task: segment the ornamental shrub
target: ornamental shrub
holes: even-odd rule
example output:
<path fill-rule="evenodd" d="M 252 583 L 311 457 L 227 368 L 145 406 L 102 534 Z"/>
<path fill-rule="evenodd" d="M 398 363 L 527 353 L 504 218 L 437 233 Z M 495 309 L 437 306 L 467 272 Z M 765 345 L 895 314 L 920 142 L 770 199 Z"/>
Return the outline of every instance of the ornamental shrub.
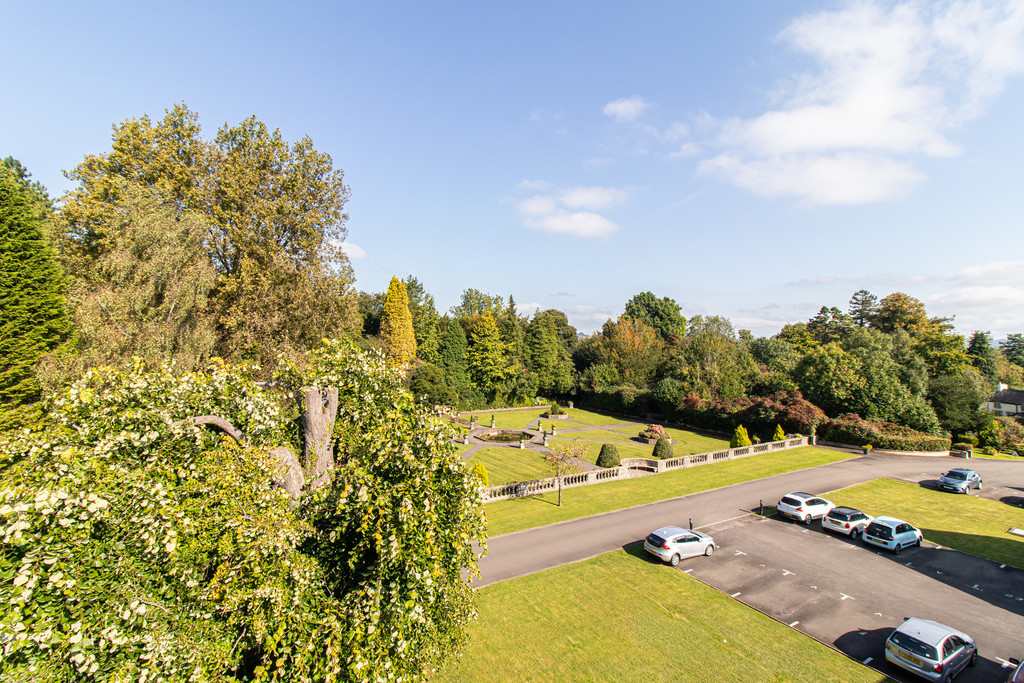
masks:
<path fill-rule="evenodd" d="M 331 681 L 416 679 L 458 648 L 474 608 L 463 574 L 476 572 L 474 542 L 484 539 L 480 486 L 449 443 L 451 431 L 401 387 L 401 373 L 387 367 L 381 355 L 362 355 L 349 343 L 328 342 L 306 360 L 304 373 L 286 367 L 277 378 L 287 386 L 339 387 L 339 410 L 333 433 L 335 462 L 323 486 L 296 499 L 270 482 L 280 467 L 267 449 L 301 439 L 295 421 L 280 409 L 281 399 L 256 386 L 248 369 L 214 364 L 207 373 L 177 374 L 171 366 L 148 372 L 138 363 L 131 371 L 95 370 L 54 398 L 43 428 L 9 434 L 0 440 L 0 630 L 0 679 L 47 683 L 74 680 L 193 680 Z M 204 414 L 223 417 L 245 434 L 241 443 L 187 420 Z"/>
<path fill-rule="evenodd" d="M 785 440 L 786 436 L 784 431 L 780 425 L 776 425 L 775 431 L 774 431 L 772 439 L 774 441 L 780 441 Z"/>
<path fill-rule="evenodd" d="M 616 467 L 621 464 L 619 453 L 615 445 L 606 443 L 602 445 L 596 464 L 599 467 L 605 468 Z"/>
<path fill-rule="evenodd" d="M 489 478 L 487 470 L 485 466 L 482 462 L 475 462 L 471 468 L 471 473 L 480 480 L 482 486 L 485 488 L 489 486 Z"/>
<path fill-rule="evenodd" d="M 549 409 L 549 415 L 559 415 L 563 413 L 561 407 L 556 403 L 552 403 Z"/>
<path fill-rule="evenodd" d="M 753 445 L 746 429 L 743 425 L 738 425 L 735 429 L 732 437 L 730 441 L 730 448 L 738 448 Z"/>
<path fill-rule="evenodd" d="M 968 452 L 973 450 L 973 446 L 971 444 L 964 442 L 953 443 L 951 449 L 955 450 Z"/>
<path fill-rule="evenodd" d="M 674 457 L 674 454 L 670 439 L 667 437 L 660 437 L 656 443 L 653 450 L 653 458 L 661 460 Z"/>
<path fill-rule="evenodd" d="M 663 426 L 656 424 L 650 424 L 642 431 L 637 435 L 641 438 L 650 439 L 659 439 L 667 437 L 667 433 Z"/>
<path fill-rule="evenodd" d="M 951 446 L 951 439 L 947 436 L 935 436 L 914 430 L 908 427 L 885 422 L 877 422 L 865 420 L 854 414 L 846 414 L 830 420 L 819 429 L 819 434 L 822 440 L 861 446 L 871 443 L 876 448 L 887 450 L 920 451 L 949 451 Z"/>

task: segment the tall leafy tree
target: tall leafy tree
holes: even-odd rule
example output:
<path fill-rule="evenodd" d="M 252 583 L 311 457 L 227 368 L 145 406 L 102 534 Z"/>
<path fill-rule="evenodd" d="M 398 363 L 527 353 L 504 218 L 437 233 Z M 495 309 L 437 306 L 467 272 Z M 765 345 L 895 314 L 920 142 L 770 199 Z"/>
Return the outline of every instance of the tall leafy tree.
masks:
<path fill-rule="evenodd" d="M 744 346 L 737 343 L 733 326 L 729 320 L 720 316 L 694 316 L 689 322 L 683 353 L 687 363 L 691 393 L 705 397 L 736 398 L 744 395 L 747 385 L 756 375 L 756 365 Z"/>
<path fill-rule="evenodd" d="M 458 322 L 453 320 L 447 323 L 445 333 L 440 344 L 438 353 L 439 359 L 439 365 L 443 370 L 448 384 L 460 392 L 470 383 L 467 359 L 467 350 L 468 344 L 463 328 Z"/>
<path fill-rule="evenodd" d="M 490 295 L 473 288 L 468 288 L 462 293 L 459 305 L 450 309 L 454 319 L 469 319 L 475 316 L 490 311 L 497 317 L 504 311 L 504 301 L 501 296 Z"/>
<path fill-rule="evenodd" d="M 686 331 L 686 319 L 682 316 L 679 305 L 669 297 L 657 298 L 650 290 L 634 295 L 627 303 L 625 309 L 625 315 L 644 322 L 655 330 L 664 340 L 668 341 L 674 337 L 682 337 Z"/>
<path fill-rule="evenodd" d="M 436 309 L 434 297 L 428 293 L 421 282 L 415 277 L 410 274 L 404 281 L 409 300 L 409 304 L 416 340 L 417 356 L 425 362 L 434 363 L 438 360 L 438 350 L 440 342 L 439 322 L 440 317 Z"/>
<path fill-rule="evenodd" d="M 573 387 L 573 366 L 568 352 L 558 335 L 553 317 L 537 313 L 527 328 L 525 342 L 526 363 L 531 372 L 536 375 L 538 383 L 537 391 L 542 395 L 549 396 L 568 393 Z"/>
<path fill-rule="evenodd" d="M 848 411 L 856 396 L 860 393 L 863 380 L 860 374 L 860 365 L 857 358 L 844 350 L 838 343 L 833 342 L 813 349 L 800 362 L 795 371 L 796 380 L 804 396 L 832 417 Z"/>
<path fill-rule="evenodd" d="M 181 211 L 197 211 L 207 219 L 208 230 L 201 241 L 221 278 L 211 296 L 218 316 L 220 353 L 255 358 L 270 364 L 278 351 L 313 347 L 323 337 L 350 333 L 356 324 L 351 268 L 340 246 L 346 234 L 344 207 L 350 195 L 341 171 L 334 168 L 330 156 L 316 151 L 307 136 L 290 146 L 279 133 L 251 116 L 235 126 L 221 126 L 213 140 L 203 139 L 197 115 L 181 103 L 168 110 L 162 120 L 154 122 L 147 115 L 115 125 L 112 148 L 106 154 L 90 155 L 67 175 L 79 185 L 65 196 L 60 213 L 67 237 L 66 258 L 95 257 L 110 248 L 113 238 L 110 233 L 125 202 L 126 187 L 132 184 L 156 189 Z"/>
<path fill-rule="evenodd" d="M 406 289 L 404 283 L 396 277 L 392 277 L 385 299 L 381 324 L 381 335 L 388 361 L 395 366 L 405 368 L 416 356 L 416 343 Z"/>
<path fill-rule="evenodd" d="M 471 333 L 467 350 L 467 361 L 471 379 L 480 390 L 493 397 L 499 390 L 502 384 L 511 374 L 509 363 L 508 346 L 502 339 L 495 318 L 489 310 L 471 319 Z"/>
<path fill-rule="evenodd" d="M 202 368 L 214 353 L 216 342 L 216 319 L 210 310 L 209 296 L 218 276 L 201 240 L 208 229 L 206 218 L 192 211 L 181 212 L 155 189 L 126 184 L 118 189 L 122 194 L 121 211 L 109 220 L 105 249 L 86 258 L 70 260 L 69 267 L 74 279 L 67 296 L 75 315 L 77 354 L 69 360 L 62 374 L 75 377 L 85 368 L 103 365 L 127 367 L 135 356 L 153 366 L 174 360 L 185 372 Z"/>
<path fill-rule="evenodd" d="M 851 326 L 850 319 L 836 307 L 830 308 L 822 306 L 817 314 L 807 322 L 806 331 L 820 344 L 824 344 L 834 341 L 841 342 L 849 331 Z"/>
<path fill-rule="evenodd" d="M 878 298 L 867 290 L 861 289 L 854 293 L 849 302 L 848 315 L 853 324 L 859 327 L 865 327 L 871 324 L 878 312 Z"/>
<path fill-rule="evenodd" d="M 624 315 L 614 322 L 608 320 L 602 328 L 598 351 L 599 363 L 610 366 L 615 369 L 622 382 L 638 387 L 646 387 L 653 379 L 658 368 L 664 360 L 664 343 L 655 330 L 642 321 Z"/>
<path fill-rule="evenodd" d="M 57 348 L 69 332 L 69 319 L 64 300 L 64 277 L 46 233 L 44 222 L 49 211 L 49 200 L 41 186 L 29 181 L 30 175 L 15 160 L 8 158 L 0 166 L 0 312 L 0 431 L 27 425 L 38 418 L 37 402 L 40 397 L 40 385 L 33 368 L 41 356 Z"/>
<path fill-rule="evenodd" d="M 928 320 L 924 304 L 917 299 L 901 292 L 895 292 L 883 298 L 872 322 L 872 326 L 884 332 L 891 332 L 897 329 L 904 329 L 913 336 L 928 326 Z"/>

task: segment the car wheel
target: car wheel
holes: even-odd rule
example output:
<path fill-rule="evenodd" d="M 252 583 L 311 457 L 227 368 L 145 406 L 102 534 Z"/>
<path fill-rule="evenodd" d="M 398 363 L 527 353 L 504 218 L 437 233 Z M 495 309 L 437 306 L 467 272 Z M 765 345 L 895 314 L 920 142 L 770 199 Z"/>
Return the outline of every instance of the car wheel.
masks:
<path fill-rule="evenodd" d="M 893 549 L 893 553 L 894 555 L 898 555 L 900 554 L 902 549 L 902 545 L 898 543 Z"/>
<path fill-rule="evenodd" d="M 705 556 L 711 556 L 713 553 L 715 549 L 715 545 L 708 545 L 705 550 L 704 553 Z"/>
<path fill-rule="evenodd" d="M 850 537 L 852 540 L 856 540 L 858 536 L 858 529 L 854 528 L 855 529 L 852 529 L 850 533 Z"/>
<path fill-rule="evenodd" d="M 982 488 L 983 482 L 979 480 L 977 488 L 978 491 L 982 490 Z"/>
<path fill-rule="evenodd" d="M 811 515 L 807 515 L 802 520 L 804 524 L 808 526 L 811 524 L 812 520 L 813 519 Z"/>
<path fill-rule="evenodd" d="M 920 536 L 916 541 L 915 544 L 915 546 L 919 548 L 921 547 L 922 539 Z"/>
<path fill-rule="evenodd" d="M 674 554 L 670 559 L 670 564 L 674 567 L 678 565 L 680 561 L 680 558 L 678 554 Z"/>

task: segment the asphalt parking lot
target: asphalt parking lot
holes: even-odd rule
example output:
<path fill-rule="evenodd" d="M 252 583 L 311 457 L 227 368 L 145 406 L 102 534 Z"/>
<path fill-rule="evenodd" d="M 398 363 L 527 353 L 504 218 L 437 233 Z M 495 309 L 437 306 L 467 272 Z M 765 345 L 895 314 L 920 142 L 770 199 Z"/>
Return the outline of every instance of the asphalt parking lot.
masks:
<path fill-rule="evenodd" d="M 906 549 L 898 556 L 822 530 L 818 521 L 809 527 L 776 517 L 760 518 L 753 515 L 708 526 L 702 530 L 713 535 L 720 548 L 711 558 L 700 557 L 682 561 L 678 569 L 756 609 L 839 650 L 899 681 L 917 681 L 884 661 L 884 640 L 904 618 L 913 616 L 939 621 L 973 636 L 979 645 L 978 665 L 965 670 L 956 681 L 1002 681 L 1009 672 L 1004 666 L 1009 658 L 1024 656 L 1024 571 L 926 543 L 920 548 Z M 999 492 L 984 491 L 999 499 Z"/>

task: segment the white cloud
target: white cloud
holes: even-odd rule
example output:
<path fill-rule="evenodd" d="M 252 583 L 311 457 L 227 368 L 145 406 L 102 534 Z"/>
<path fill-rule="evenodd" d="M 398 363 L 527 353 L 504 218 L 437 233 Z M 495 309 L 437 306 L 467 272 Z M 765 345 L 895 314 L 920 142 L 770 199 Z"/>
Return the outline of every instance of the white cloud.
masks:
<path fill-rule="evenodd" d="M 576 305 L 564 309 L 570 324 L 579 331 L 585 333 L 590 333 L 602 327 L 605 322 L 613 317 L 610 312 L 606 309 L 590 305 Z"/>
<path fill-rule="evenodd" d="M 362 259 L 368 256 L 367 252 L 362 248 L 351 242 L 340 242 L 337 246 L 347 255 L 349 259 Z"/>
<path fill-rule="evenodd" d="M 571 208 L 603 209 L 615 204 L 623 202 L 628 198 L 628 193 L 620 189 L 600 187 L 579 187 L 565 190 L 559 199 L 563 204 Z"/>
<path fill-rule="evenodd" d="M 538 302 L 520 303 L 516 302 L 516 314 L 521 315 L 531 316 L 539 311 L 544 310 L 544 306 Z"/>
<path fill-rule="evenodd" d="M 647 109 L 649 105 L 643 98 L 637 95 L 608 102 L 603 109 L 603 113 L 616 121 L 621 123 L 634 121 Z"/>
<path fill-rule="evenodd" d="M 1024 331 L 1024 288 L 1001 284 L 996 284 L 989 286 L 971 286 L 955 289 L 930 296 L 924 300 L 931 312 L 934 308 L 940 315 L 955 315 L 955 323 L 959 332 L 966 335 L 975 330 L 991 331 L 996 339 L 1004 338 L 1008 333 Z"/>
<path fill-rule="evenodd" d="M 565 234 L 576 237 L 594 238 L 599 237 L 607 237 L 617 231 L 619 226 L 615 223 L 597 214 L 589 212 L 570 212 L 563 210 L 559 210 L 554 213 L 537 218 L 526 218 L 523 224 L 530 228 L 557 234 Z"/>
<path fill-rule="evenodd" d="M 985 264 L 970 266 L 961 270 L 956 276 L 958 281 L 1011 285 L 1024 285 L 1024 260 L 1017 261 L 999 261 Z"/>
<path fill-rule="evenodd" d="M 547 181 L 538 179 L 539 180 L 524 180 L 519 182 L 516 187 L 520 189 L 545 191 L 553 187 L 552 183 Z"/>
<path fill-rule="evenodd" d="M 946 138 L 948 130 L 980 114 L 985 101 L 1001 92 L 1006 79 L 1024 70 L 1024 5 L 1015 2 L 998 6 L 975 0 L 967 2 L 878 4 L 863 1 L 838 11 L 825 11 L 796 19 L 779 37 L 817 62 L 817 72 L 799 75 L 783 97 L 781 106 L 752 119 L 731 119 L 719 122 L 718 141 L 727 151 L 701 165 L 700 170 L 767 196 L 794 195 L 822 205 L 874 202 L 903 196 L 924 178 L 907 157 L 913 155 L 940 158 L 959 155 L 960 149 Z"/>
<path fill-rule="evenodd" d="M 586 238 L 601 238 L 608 237 L 620 228 L 616 223 L 594 212 L 628 200 L 629 193 L 625 190 L 601 187 L 575 187 L 544 195 L 536 195 L 518 202 L 516 206 L 525 227 L 546 232 Z"/>

